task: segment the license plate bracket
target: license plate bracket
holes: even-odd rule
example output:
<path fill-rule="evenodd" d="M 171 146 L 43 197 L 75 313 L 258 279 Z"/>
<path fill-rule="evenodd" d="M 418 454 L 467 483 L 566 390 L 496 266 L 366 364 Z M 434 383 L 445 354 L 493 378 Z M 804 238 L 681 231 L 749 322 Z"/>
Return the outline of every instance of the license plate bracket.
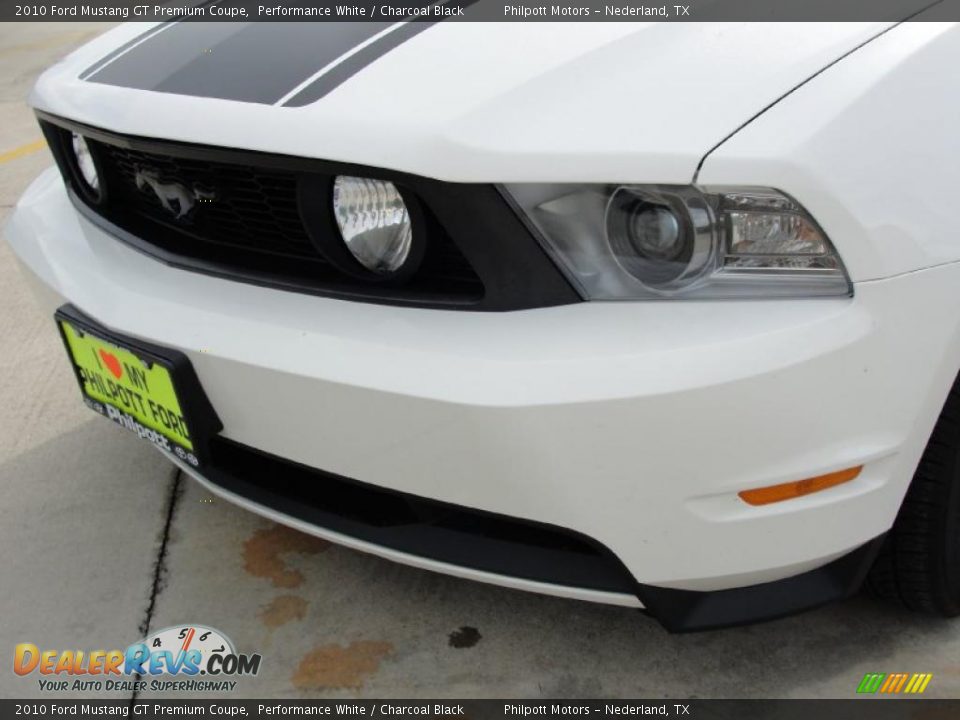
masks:
<path fill-rule="evenodd" d="M 193 367 L 184 353 L 112 332 L 70 305 L 64 305 L 56 311 L 55 318 L 84 401 L 90 408 L 194 468 L 201 468 L 209 459 L 208 440 L 223 428 L 202 387 Z"/>

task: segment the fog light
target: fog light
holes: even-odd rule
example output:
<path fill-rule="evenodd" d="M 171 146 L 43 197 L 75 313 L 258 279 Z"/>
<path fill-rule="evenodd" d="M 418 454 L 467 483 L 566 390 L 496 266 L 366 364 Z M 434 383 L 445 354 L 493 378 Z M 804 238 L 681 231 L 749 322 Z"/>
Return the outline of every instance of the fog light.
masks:
<path fill-rule="evenodd" d="M 394 183 L 374 179 L 346 176 L 338 176 L 335 180 L 333 190 L 333 202 L 334 214 L 345 245 L 354 258 L 367 270 L 381 276 L 390 276 L 400 272 L 410 256 L 413 239 L 412 225 L 409 211 Z"/>
<path fill-rule="evenodd" d="M 76 132 L 72 132 L 72 147 L 80 180 L 86 185 L 86 189 L 98 200 L 101 194 L 100 180 L 90 148 L 85 138 Z"/>

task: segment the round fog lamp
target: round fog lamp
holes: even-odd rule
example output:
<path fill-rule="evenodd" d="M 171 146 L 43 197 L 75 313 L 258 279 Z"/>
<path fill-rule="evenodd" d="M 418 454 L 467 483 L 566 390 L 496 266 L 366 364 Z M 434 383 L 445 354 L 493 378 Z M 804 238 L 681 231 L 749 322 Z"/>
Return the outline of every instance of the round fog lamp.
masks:
<path fill-rule="evenodd" d="M 100 193 L 100 180 L 92 154 L 86 139 L 82 135 L 72 132 L 72 147 L 79 173 L 82 180 L 86 185 L 88 190 L 95 196 L 99 197 Z"/>
<path fill-rule="evenodd" d="M 412 225 L 409 211 L 395 185 L 391 182 L 350 176 L 338 176 L 335 180 L 333 190 L 333 209 L 344 243 L 351 254 L 364 268 L 378 275 L 385 276 L 393 275 L 403 268 L 411 253 L 412 241 Z"/>

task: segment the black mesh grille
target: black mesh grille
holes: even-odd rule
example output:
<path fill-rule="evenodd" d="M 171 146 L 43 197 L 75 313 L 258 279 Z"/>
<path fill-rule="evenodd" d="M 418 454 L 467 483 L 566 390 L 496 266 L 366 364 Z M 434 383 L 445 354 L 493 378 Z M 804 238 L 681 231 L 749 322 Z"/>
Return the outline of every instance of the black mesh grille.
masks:
<path fill-rule="evenodd" d="M 294 291 L 383 304 L 458 310 L 509 311 L 572 304 L 582 300 L 495 183 L 445 181 L 396 170 L 328 160 L 125 135 L 37 111 L 39 122 L 80 213 L 122 242 L 175 267 L 246 282 Z M 396 184 L 411 212 L 414 240 L 409 268 L 384 279 L 364 269 L 344 247 L 330 202 L 334 181 L 339 174 L 372 177 Z M 72 133 L 82 135 L 90 146 L 105 192 L 97 193 L 84 183 L 72 143 Z M 189 210 L 182 213 L 177 193 Z"/>
<path fill-rule="evenodd" d="M 211 243 L 265 253 L 303 258 L 318 262 L 323 261 L 306 233 L 297 208 L 296 177 L 293 173 L 264 170 L 250 166 L 232 165 L 152 154 L 99 143 L 108 173 L 114 173 L 118 181 L 112 186 L 137 213 L 165 225 L 170 225 L 170 215 L 150 186 L 137 187 L 136 178 L 138 170 L 156 171 L 162 180 L 175 180 L 189 188 L 206 189 L 215 194 L 212 202 L 202 203 L 195 212 L 178 221 L 176 232 L 188 233 Z"/>
<path fill-rule="evenodd" d="M 471 264 L 431 214 L 424 212 L 425 248 L 418 271 L 401 282 L 383 282 L 374 277 L 364 278 L 361 270 L 347 271 L 341 262 L 331 262 L 319 247 L 341 242 L 328 207 L 318 215 L 315 207 L 301 206 L 302 185 L 328 187 L 334 175 L 289 168 L 276 162 L 257 164 L 258 154 L 229 151 L 198 152 L 189 146 L 171 145 L 171 152 L 155 152 L 118 135 L 116 142 L 100 137 L 86 139 L 95 157 L 107 191 L 105 203 L 92 203 L 82 192 L 78 194 L 96 214 L 127 233 L 132 244 L 169 260 L 172 264 L 264 284 L 379 301 L 396 300 L 416 304 L 451 304 L 469 306 L 483 299 L 484 286 Z M 70 172 L 69 130 L 46 123 L 42 124 L 66 176 L 76 186 L 76 176 Z M 326 207 L 330 192 L 318 192 L 316 201 Z M 233 161 L 235 157 L 251 158 L 254 162 Z M 229 162 L 215 159 L 229 155 Z"/>

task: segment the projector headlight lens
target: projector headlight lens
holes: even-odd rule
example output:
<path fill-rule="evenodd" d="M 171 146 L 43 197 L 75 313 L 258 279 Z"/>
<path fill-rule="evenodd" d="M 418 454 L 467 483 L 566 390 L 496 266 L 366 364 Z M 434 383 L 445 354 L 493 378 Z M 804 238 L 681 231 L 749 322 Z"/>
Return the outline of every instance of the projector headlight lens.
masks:
<path fill-rule="evenodd" d="M 667 291 L 688 285 L 705 270 L 712 251 L 710 234 L 696 232 L 683 202 L 664 193 L 633 188 L 622 188 L 613 193 L 605 211 L 605 223 L 607 239 L 617 261 L 624 270 L 651 289 Z"/>
<path fill-rule="evenodd" d="M 89 146 L 85 138 L 76 132 L 72 132 L 71 135 L 73 152 L 80 177 L 87 187 L 88 191 L 92 193 L 95 197 L 99 198 L 101 192 L 99 175 Z"/>
<path fill-rule="evenodd" d="M 765 188 L 708 188 L 662 185 L 626 186 L 611 185 L 513 184 L 504 188 L 539 231 L 544 245 L 586 299 L 711 299 L 716 298 L 850 296 L 851 285 L 839 256 L 822 230 L 800 204 L 777 190 Z"/>
<path fill-rule="evenodd" d="M 333 190 L 333 202 L 334 214 L 345 245 L 354 258 L 365 268 L 376 275 L 387 277 L 398 273 L 404 266 L 410 256 L 413 243 L 413 233 L 410 213 L 400 193 L 394 184 L 388 181 L 348 176 L 338 176 L 335 180 Z"/>

